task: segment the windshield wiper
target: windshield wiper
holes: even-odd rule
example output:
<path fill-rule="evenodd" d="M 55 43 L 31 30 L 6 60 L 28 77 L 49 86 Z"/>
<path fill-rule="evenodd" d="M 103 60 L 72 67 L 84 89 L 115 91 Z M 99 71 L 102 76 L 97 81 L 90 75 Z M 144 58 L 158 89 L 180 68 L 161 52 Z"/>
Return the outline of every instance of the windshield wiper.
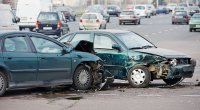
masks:
<path fill-rule="evenodd" d="M 141 47 L 144 49 L 155 47 L 150 45 L 146 45 Z"/>
<path fill-rule="evenodd" d="M 150 45 L 144 45 L 146 46 L 136 47 L 129 48 L 129 50 L 134 49 L 145 49 L 155 47 Z"/>
<path fill-rule="evenodd" d="M 129 48 L 129 50 L 136 49 L 144 49 L 141 47 L 131 47 L 133 48 Z"/>

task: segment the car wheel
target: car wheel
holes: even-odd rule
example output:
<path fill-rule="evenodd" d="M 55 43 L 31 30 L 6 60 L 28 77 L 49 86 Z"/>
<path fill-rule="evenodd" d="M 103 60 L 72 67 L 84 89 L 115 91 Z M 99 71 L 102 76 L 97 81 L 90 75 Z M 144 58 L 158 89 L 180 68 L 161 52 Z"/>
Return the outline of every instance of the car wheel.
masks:
<path fill-rule="evenodd" d="M 138 24 L 141 24 L 141 20 L 139 18 Z"/>
<path fill-rule="evenodd" d="M 191 28 L 189 30 L 191 33 L 193 29 Z"/>
<path fill-rule="evenodd" d="M 119 25 L 122 25 L 122 23 L 123 22 L 119 21 Z"/>
<path fill-rule="evenodd" d="M 21 27 L 19 27 L 19 29 L 21 32 L 23 28 Z"/>
<path fill-rule="evenodd" d="M 182 81 L 182 76 L 181 78 L 177 78 L 169 79 L 163 79 L 164 82 L 168 85 L 172 85 L 180 83 L 181 79 Z"/>
<path fill-rule="evenodd" d="M 174 22 L 171 23 L 174 24 Z"/>
<path fill-rule="evenodd" d="M 34 28 L 30 28 L 28 29 L 32 32 Z"/>
<path fill-rule="evenodd" d="M 189 23 L 190 22 L 186 22 L 187 26 Z"/>
<path fill-rule="evenodd" d="M 148 18 L 151 18 L 151 16 L 148 16 Z"/>
<path fill-rule="evenodd" d="M 76 21 L 76 17 L 74 15 L 73 21 Z"/>
<path fill-rule="evenodd" d="M 131 68 L 128 73 L 128 78 L 129 84 L 133 87 L 139 88 L 146 87 L 149 85 L 151 78 L 151 77 L 150 73 L 146 67 L 142 66 L 138 66 Z"/>
<path fill-rule="evenodd" d="M 74 74 L 74 76 L 73 80 L 75 88 L 79 90 L 85 90 L 91 87 L 92 81 L 92 77 L 90 72 L 87 67 L 80 65 L 82 66 L 79 66 L 76 70 Z"/>
<path fill-rule="evenodd" d="M 148 16 L 145 16 L 146 19 Z"/>
<path fill-rule="evenodd" d="M 0 96 L 1 96 L 5 93 L 7 86 L 8 82 L 7 84 L 7 79 L 4 73 L 0 72 Z"/>
<path fill-rule="evenodd" d="M 192 29 L 194 30 L 195 33 L 196 31 L 196 29 Z"/>
<path fill-rule="evenodd" d="M 104 29 L 106 29 L 106 25 L 105 23 Z"/>

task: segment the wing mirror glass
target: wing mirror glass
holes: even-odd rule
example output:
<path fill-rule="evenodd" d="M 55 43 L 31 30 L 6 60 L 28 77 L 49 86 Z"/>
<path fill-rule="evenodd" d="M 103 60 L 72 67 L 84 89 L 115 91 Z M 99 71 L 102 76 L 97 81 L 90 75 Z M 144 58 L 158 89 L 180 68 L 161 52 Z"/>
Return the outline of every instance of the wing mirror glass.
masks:
<path fill-rule="evenodd" d="M 112 48 L 117 50 L 120 51 L 121 49 L 119 45 L 118 44 L 114 44 L 113 43 Z"/>

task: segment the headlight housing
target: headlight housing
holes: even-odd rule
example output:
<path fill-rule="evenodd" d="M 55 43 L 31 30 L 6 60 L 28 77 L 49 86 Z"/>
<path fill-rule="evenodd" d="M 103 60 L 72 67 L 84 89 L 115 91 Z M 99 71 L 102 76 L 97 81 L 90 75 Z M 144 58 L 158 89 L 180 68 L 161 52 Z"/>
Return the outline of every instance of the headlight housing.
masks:
<path fill-rule="evenodd" d="M 143 60 L 144 56 L 142 55 L 134 55 L 136 56 L 132 56 L 132 58 L 134 61 L 138 61 Z"/>
<path fill-rule="evenodd" d="M 176 59 L 172 59 L 170 62 L 170 63 L 172 66 L 176 66 L 177 64 L 177 60 Z"/>

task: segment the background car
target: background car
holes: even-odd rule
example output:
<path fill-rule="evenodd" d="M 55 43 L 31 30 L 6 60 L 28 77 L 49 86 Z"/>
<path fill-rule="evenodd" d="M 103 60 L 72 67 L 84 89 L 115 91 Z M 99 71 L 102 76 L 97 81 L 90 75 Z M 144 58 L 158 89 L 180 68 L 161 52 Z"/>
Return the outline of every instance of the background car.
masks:
<path fill-rule="evenodd" d="M 167 3 L 167 7 L 171 13 L 177 5 L 176 3 L 169 3 L 168 5 Z"/>
<path fill-rule="evenodd" d="M 98 13 L 102 15 L 104 20 L 108 23 L 109 21 L 110 23 L 110 17 L 106 10 L 102 8 L 91 7 L 85 11 L 87 12 L 85 13 Z"/>
<path fill-rule="evenodd" d="M 129 11 L 133 11 L 134 9 L 134 5 L 127 5 L 127 7 L 125 9 Z"/>
<path fill-rule="evenodd" d="M 141 19 L 140 16 L 139 16 L 133 11 L 122 11 L 119 17 L 119 25 L 123 24 L 128 23 L 140 24 Z"/>
<path fill-rule="evenodd" d="M 200 29 L 200 13 L 195 13 L 191 18 L 189 22 L 189 30 L 191 33 L 194 29 L 195 32 L 197 29 Z"/>
<path fill-rule="evenodd" d="M 59 39 L 60 42 L 69 42 L 71 43 L 76 42 L 79 40 L 84 40 L 88 41 L 93 42 L 94 46 L 94 50 L 95 54 L 101 58 L 105 63 L 104 68 L 108 70 L 109 72 L 113 74 L 116 79 L 127 79 L 132 87 L 146 87 L 155 79 L 163 79 L 167 84 L 172 85 L 180 83 L 184 78 L 192 78 L 196 64 L 194 60 L 186 55 L 175 51 L 159 48 L 136 33 L 128 31 L 118 30 L 90 30 L 88 31 L 78 31 L 64 36 Z"/>
<path fill-rule="evenodd" d="M 189 24 L 190 16 L 187 11 L 176 11 L 172 16 L 172 24 L 180 23 L 184 23 Z"/>
<path fill-rule="evenodd" d="M 181 6 L 177 6 L 177 8 L 176 6 L 172 12 L 173 15 L 176 11 L 185 11 L 189 12 L 189 9 L 186 7 Z"/>
<path fill-rule="evenodd" d="M 19 88 L 42 87 L 46 87 L 62 85 L 74 85 L 75 89 L 84 90 L 89 88 L 96 82 L 95 84 L 101 83 L 104 73 L 102 69 L 103 64 L 102 60 L 98 57 L 90 53 L 84 51 L 80 51 L 79 49 L 73 50 L 72 45 L 65 45 L 61 43 L 54 39 L 39 33 L 23 32 L 13 32 L 5 33 L 5 32 L 0 34 L 0 39 L 2 43 L 1 48 L 4 50 L 1 53 L 0 74 L 0 97 L 4 94 L 6 90 Z"/>
<path fill-rule="evenodd" d="M 40 12 L 40 14 L 38 16 L 36 23 L 36 32 L 41 33 L 48 35 L 56 35 L 60 37 L 61 36 L 64 34 L 68 33 L 69 31 L 69 29 L 68 24 L 67 24 L 64 16 L 63 13 L 59 12 Z"/>
<path fill-rule="evenodd" d="M 159 14 L 169 14 L 169 9 L 165 6 L 158 6 L 156 9 L 156 13 Z"/>
<path fill-rule="evenodd" d="M 148 5 L 148 10 L 150 10 L 150 12 L 151 16 L 155 16 L 157 14 L 156 11 L 156 7 L 155 9 L 154 5 L 150 4 L 146 4 Z"/>
<path fill-rule="evenodd" d="M 58 7 L 54 7 L 54 11 L 61 12 L 64 14 L 66 20 L 71 21 L 71 20 L 76 21 L 76 16 L 75 12 L 72 8 L 64 6 L 60 6 Z"/>
<path fill-rule="evenodd" d="M 114 15 L 118 17 L 121 11 L 119 6 L 117 5 L 108 5 L 107 8 L 107 13 L 110 15 Z"/>
<path fill-rule="evenodd" d="M 81 16 L 79 26 L 79 30 L 83 30 L 98 29 L 106 29 L 106 21 L 104 20 L 102 15 L 98 13 L 85 13 Z"/>
<path fill-rule="evenodd" d="M 198 13 L 200 13 L 200 8 L 197 6 L 190 6 L 189 8 L 189 12 L 190 16 L 193 16 L 193 14 Z"/>
<path fill-rule="evenodd" d="M 151 16 L 151 12 L 152 11 L 148 10 L 148 5 L 140 4 L 142 5 L 136 5 L 134 6 L 134 10 L 138 16 L 139 15 L 141 17 L 150 18 Z"/>

